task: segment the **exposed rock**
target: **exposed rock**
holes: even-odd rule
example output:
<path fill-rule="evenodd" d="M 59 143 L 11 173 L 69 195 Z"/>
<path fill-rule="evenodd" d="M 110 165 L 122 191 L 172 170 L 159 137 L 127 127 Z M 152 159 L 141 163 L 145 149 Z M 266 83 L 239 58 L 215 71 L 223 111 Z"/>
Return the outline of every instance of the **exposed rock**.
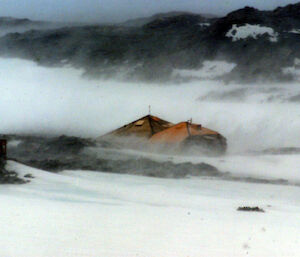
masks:
<path fill-rule="evenodd" d="M 66 136 L 56 137 L 26 136 L 8 135 L 0 137 L 8 138 L 8 141 L 22 141 L 18 144 L 8 144 L 8 159 L 16 161 L 31 166 L 48 171 L 55 172 L 66 170 L 86 170 L 117 173 L 149 176 L 165 178 L 182 178 L 192 176 L 198 176 L 214 178 L 220 178 L 224 180 L 254 183 L 274 184 L 300 186 L 300 184 L 281 179 L 264 179 L 252 177 L 235 176 L 228 172 L 222 172 L 215 167 L 207 163 L 203 163 L 194 164 L 189 162 L 181 163 L 176 163 L 170 160 L 159 161 L 137 155 L 125 153 L 127 151 L 120 151 L 116 149 L 109 144 L 98 144 L 97 146 L 93 140 Z M 5 171 L 11 177 L 7 180 L 7 174 L 3 181 L 8 181 L 16 183 L 22 183 L 29 182 L 18 178 L 16 173 Z M 3 176 L 1 172 L 0 181 Z"/>
<path fill-rule="evenodd" d="M 261 208 L 257 207 L 253 207 L 245 206 L 243 207 L 238 207 L 237 211 L 238 209 L 238 211 L 242 211 L 257 212 L 266 212 Z"/>
<path fill-rule="evenodd" d="M 187 163 L 182 163 L 176 164 L 169 161 L 155 161 L 147 158 L 127 155 L 120 152 L 111 152 L 104 148 L 97 146 L 93 140 L 80 138 L 63 136 L 57 137 L 43 137 L 10 135 L 5 137 L 9 140 L 21 140 L 22 142 L 15 146 L 11 146 L 8 150 L 8 158 L 25 164 L 31 166 L 48 171 L 57 172 L 64 170 L 89 170 L 118 173 L 123 173 L 159 177 L 171 177 L 176 178 L 190 176 L 222 176 L 223 174 L 218 169 L 211 165 L 204 163 L 197 164 Z M 86 148 L 94 150 L 91 151 L 85 151 Z"/>
<path fill-rule="evenodd" d="M 32 178 L 30 179 L 35 178 L 32 174 L 28 173 L 29 174 L 25 174 L 24 177 L 25 178 Z"/>
<path fill-rule="evenodd" d="M 6 161 L 2 159 L 0 159 L 0 184 L 23 184 L 27 183 L 27 181 L 23 179 L 19 178 L 17 173 L 12 171 L 8 171 L 5 169 Z"/>

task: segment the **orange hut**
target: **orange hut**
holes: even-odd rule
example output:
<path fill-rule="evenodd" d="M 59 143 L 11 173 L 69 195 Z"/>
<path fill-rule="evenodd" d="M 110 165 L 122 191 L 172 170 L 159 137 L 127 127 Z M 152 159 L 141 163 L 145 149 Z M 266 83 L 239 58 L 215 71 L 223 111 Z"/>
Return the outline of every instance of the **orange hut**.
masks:
<path fill-rule="evenodd" d="M 199 124 L 195 124 L 188 121 L 175 124 L 151 115 L 147 115 L 123 126 L 102 136 L 97 139 L 99 142 L 106 141 L 114 143 L 122 144 L 126 147 L 137 147 L 136 143 L 142 143 L 142 147 L 146 148 L 149 144 L 153 145 L 154 144 L 167 145 L 171 147 L 179 144 L 181 146 L 185 147 L 198 146 L 205 150 L 221 153 L 225 152 L 227 147 L 226 138 L 219 133 L 210 129 L 203 127 Z"/>
<path fill-rule="evenodd" d="M 177 143 L 186 146 L 200 146 L 206 148 L 213 148 L 219 151 L 224 152 L 227 146 L 226 139 L 219 133 L 210 129 L 203 127 L 199 124 L 194 124 L 190 122 L 181 122 L 164 130 L 153 135 L 149 140 L 151 143 L 168 144 L 168 145 Z"/>

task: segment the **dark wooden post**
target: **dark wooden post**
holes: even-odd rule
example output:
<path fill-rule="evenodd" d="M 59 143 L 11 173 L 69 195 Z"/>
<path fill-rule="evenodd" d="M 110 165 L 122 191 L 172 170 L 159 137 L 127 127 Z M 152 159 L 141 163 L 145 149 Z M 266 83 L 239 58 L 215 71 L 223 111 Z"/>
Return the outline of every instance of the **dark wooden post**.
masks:
<path fill-rule="evenodd" d="M 3 139 L 0 139 L 0 159 L 5 160 L 6 160 L 7 156 L 7 140 Z"/>

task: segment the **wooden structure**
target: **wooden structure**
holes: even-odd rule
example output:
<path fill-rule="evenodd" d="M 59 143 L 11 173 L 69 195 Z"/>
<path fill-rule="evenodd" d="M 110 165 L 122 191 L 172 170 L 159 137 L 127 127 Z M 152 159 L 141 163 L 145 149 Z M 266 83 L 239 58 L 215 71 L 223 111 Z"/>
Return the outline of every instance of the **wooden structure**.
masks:
<path fill-rule="evenodd" d="M 203 127 L 199 124 L 194 124 L 188 121 L 189 122 L 182 122 L 155 134 L 149 139 L 150 143 L 163 144 L 167 145 L 174 144 L 180 144 L 187 147 L 194 146 L 201 146 L 202 148 L 213 149 L 218 150 L 218 152 L 225 152 L 227 147 L 226 138 L 219 133 L 210 129 Z"/>
<path fill-rule="evenodd" d="M 195 124 L 190 121 L 174 124 L 170 122 L 151 115 L 147 115 L 126 125 L 97 138 L 98 142 L 104 141 L 117 142 L 115 141 L 124 142 L 126 147 L 134 146 L 138 138 L 138 143 L 142 142 L 146 146 L 150 144 L 162 145 L 170 147 L 180 144 L 183 148 L 188 147 L 195 146 L 212 151 L 220 153 L 225 153 L 227 146 L 226 138 L 219 133 L 210 129 L 203 127 L 199 124 Z M 125 141 L 119 140 L 120 138 L 131 137 L 135 137 Z"/>
<path fill-rule="evenodd" d="M 3 139 L 0 139 L 0 159 L 2 159 L 6 160 L 7 156 L 7 140 Z"/>
<path fill-rule="evenodd" d="M 143 138 L 148 139 L 153 135 L 170 127 L 174 125 L 173 123 L 167 121 L 151 115 L 148 115 L 141 118 L 123 126 L 117 129 L 98 138 L 99 140 L 103 139 L 118 136 L 116 137 L 130 136 L 134 136 Z"/>

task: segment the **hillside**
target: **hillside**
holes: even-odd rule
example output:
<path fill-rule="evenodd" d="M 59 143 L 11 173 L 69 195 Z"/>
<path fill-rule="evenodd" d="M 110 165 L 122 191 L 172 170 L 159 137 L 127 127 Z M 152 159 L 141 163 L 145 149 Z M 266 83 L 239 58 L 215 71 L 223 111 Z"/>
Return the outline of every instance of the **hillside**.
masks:
<path fill-rule="evenodd" d="M 172 80 L 183 81 L 191 79 L 223 79 L 227 81 L 253 82 L 262 81 L 284 81 L 295 80 L 299 79 L 300 49 L 300 3 L 277 8 L 272 11 L 262 11 L 249 7 L 234 11 L 221 18 L 208 18 L 202 15 L 186 13 L 172 13 L 175 15 L 158 16 L 142 26 L 133 27 L 121 25 L 68 26 L 56 29 L 40 30 L 32 30 L 22 33 L 10 33 L 0 39 L 0 56 L 17 57 L 33 60 L 42 65 L 48 65 L 61 66 L 66 64 L 85 69 L 86 75 L 96 78 L 115 78 L 125 80 L 161 81 L 165 82 Z"/>

